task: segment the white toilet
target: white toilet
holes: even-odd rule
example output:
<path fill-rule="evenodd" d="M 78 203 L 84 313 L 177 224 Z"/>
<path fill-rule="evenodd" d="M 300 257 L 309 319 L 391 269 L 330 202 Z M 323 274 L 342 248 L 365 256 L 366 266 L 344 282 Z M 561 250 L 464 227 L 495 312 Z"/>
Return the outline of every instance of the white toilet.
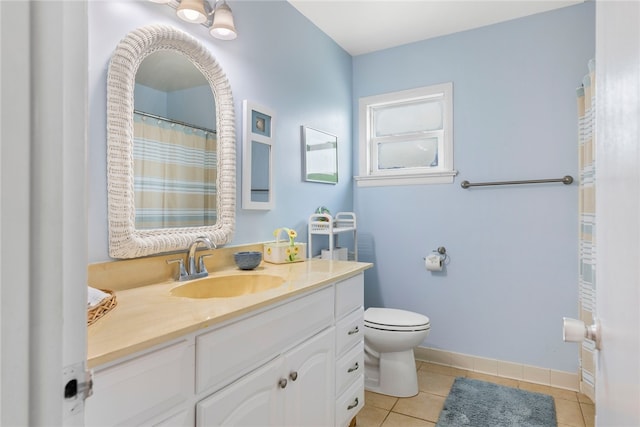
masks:
<path fill-rule="evenodd" d="M 430 329 L 430 323 L 429 318 L 420 314 L 408 311 L 395 309 L 369 307 L 364 314 L 365 362 L 365 389 L 374 392 L 397 397 L 408 397 L 416 395 L 418 391 L 417 375 L 413 349 L 422 343 L 429 333 Z"/>

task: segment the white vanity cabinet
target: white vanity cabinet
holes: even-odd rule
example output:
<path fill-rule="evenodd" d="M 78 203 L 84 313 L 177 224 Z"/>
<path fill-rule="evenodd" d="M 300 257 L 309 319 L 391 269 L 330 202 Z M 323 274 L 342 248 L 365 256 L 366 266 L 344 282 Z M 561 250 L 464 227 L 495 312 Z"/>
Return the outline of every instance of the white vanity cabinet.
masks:
<path fill-rule="evenodd" d="M 199 402 L 196 409 L 196 426 L 242 425 L 331 425 L 333 421 L 334 407 L 332 400 L 334 386 L 335 334 L 333 325 L 335 292 L 333 285 L 278 307 L 200 336 L 196 340 L 197 355 L 196 380 L 198 391 L 216 388 L 240 378 L 234 383 Z M 256 369 L 247 375 L 240 377 L 248 369 Z M 270 360 L 265 366 L 260 365 Z"/>
<path fill-rule="evenodd" d="M 334 329 L 331 327 L 288 352 L 245 376 L 236 382 L 196 404 L 196 426 L 219 426 L 223 425 L 244 426 L 328 426 L 333 423 L 334 415 L 333 393 L 334 341 Z"/>
<path fill-rule="evenodd" d="M 363 356 L 363 274 L 359 273 L 342 281 L 292 297 L 171 342 L 106 365 L 95 368 L 94 393 L 85 403 L 85 421 L 87 426 L 108 425 L 213 426 L 225 425 L 298 426 L 345 426 L 364 405 Z"/>
<path fill-rule="evenodd" d="M 172 344 L 109 366 L 97 368 L 94 373 L 93 395 L 85 403 L 85 425 L 91 426 L 136 425 L 160 425 L 168 419 L 173 420 L 172 425 L 189 425 L 177 423 L 180 418 L 186 423 L 190 422 L 188 404 L 193 394 L 194 380 L 194 339 L 184 339 Z"/>
<path fill-rule="evenodd" d="M 363 273 L 336 284 L 335 312 L 336 324 L 336 415 L 335 426 L 342 427 L 348 425 L 350 421 L 360 410 L 364 405 L 364 311 L 363 307 L 364 293 Z"/>

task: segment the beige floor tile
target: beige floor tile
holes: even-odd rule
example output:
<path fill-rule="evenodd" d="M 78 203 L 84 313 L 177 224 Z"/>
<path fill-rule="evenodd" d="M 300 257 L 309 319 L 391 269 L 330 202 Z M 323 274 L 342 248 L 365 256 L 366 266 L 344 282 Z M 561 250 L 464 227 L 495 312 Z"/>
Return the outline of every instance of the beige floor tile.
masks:
<path fill-rule="evenodd" d="M 394 406 L 398 399 L 398 398 L 368 391 L 365 390 L 365 405 L 369 405 L 375 407 L 389 411 Z"/>
<path fill-rule="evenodd" d="M 556 398 L 573 401 L 577 402 L 578 400 L 576 392 L 569 390 L 561 389 L 539 384 L 531 383 L 523 381 L 519 381 L 519 388 L 526 390 L 550 395 Z"/>
<path fill-rule="evenodd" d="M 426 392 L 442 396 L 447 396 L 456 377 L 449 375 L 444 375 L 439 373 L 423 370 L 418 372 L 418 383 L 420 391 Z"/>
<path fill-rule="evenodd" d="M 577 397 L 579 402 L 581 403 L 585 403 L 593 405 L 594 403 L 588 396 L 582 393 L 577 393 Z"/>
<path fill-rule="evenodd" d="M 576 401 L 572 401 L 558 398 L 554 398 L 558 423 L 565 424 L 574 427 L 585 427 L 581 409 L 579 403 Z"/>
<path fill-rule="evenodd" d="M 400 399 L 398 401 L 392 409 L 392 412 L 394 412 L 433 422 L 437 422 L 440 413 L 444 405 L 445 397 L 435 395 L 428 393 L 420 392 L 418 395 L 410 398 Z"/>
<path fill-rule="evenodd" d="M 356 420 L 356 427 L 380 427 L 386 418 L 389 413 L 389 411 L 372 406 L 367 403 L 365 405 L 357 415 Z"/>
<path fill-rule="evenodd" d="M 468 371 L 461 369 L 448 366 L 442 365 L 426 362 L 422 362 L 420 369 L 422 371 L 426 371 L 433 372 L 445 375 L 458 376 L 465 377 Z"/>
<path fill-rule="evenodd" d="M 590 399 L 583 394 L 554 387 L 474 372 L 427 362 L 416 361 L 416 365 L 420 392 L 417 396 L 409 398 L 397 398 L 376 393 L 365 391 L 366 405 L 358 415 L 357 420 L 357 427 L 388 427 L 399 426 L 434 427 L 439 416 L 447 396 L 456 376 L 463 376 L 540 393 L 548 394 L 554 397 L 556 408 L 558 427 L 593 427 L 595 418 L 595 407 Z"/>
<path fill-rule="evenodd" d="M 595 407 L 593 404 L 580 402 L 580 405 L 583 416 L 584 422 L 586 426 L 587 427 L 591 427 L 595 426 Z"/>
<path fill-rule="evenodd" d="M 382 425 L 382 427 L 435 427 L 435 423 L 420 419 L 396 413 L 391 412 Z"/>
<path fill-rule="evenodd" d="M 511 379 L 475 372 L 470 372 L 467 374 L 467 378 L 475 379 L 502 385 L 515 388 L 518 388 L 519 383 L 518 380 Z"/>

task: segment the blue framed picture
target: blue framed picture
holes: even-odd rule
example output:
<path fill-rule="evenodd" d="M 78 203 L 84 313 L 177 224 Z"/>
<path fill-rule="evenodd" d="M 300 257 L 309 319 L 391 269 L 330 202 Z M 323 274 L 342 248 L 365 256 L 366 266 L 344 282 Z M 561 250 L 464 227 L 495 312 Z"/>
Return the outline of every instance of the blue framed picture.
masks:
<path fill-rule="evenodd" d="M 251 132 L 260 135 L 267 137 L 271 137 L 271 116 L 252 109 L 251 112 Z"/>

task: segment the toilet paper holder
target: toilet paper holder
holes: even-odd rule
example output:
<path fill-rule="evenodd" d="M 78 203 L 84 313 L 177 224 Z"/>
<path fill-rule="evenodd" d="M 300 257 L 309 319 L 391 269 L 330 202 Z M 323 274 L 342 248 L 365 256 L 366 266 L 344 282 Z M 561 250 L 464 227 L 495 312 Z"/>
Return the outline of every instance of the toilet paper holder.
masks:
<path fill-rule="evenodd" d="M 446 252 L 446 248 L 443 245 L 432 251 L 432 254 L 423 258 L 427 270 L 434 272 L 441 271 L 446 264 L 448 264 L 449 257 Z"/>
<path fill-rule="evenodd" d="M 440 256 L 441 260 L 442 258 L 442 263 L 445 264 L 447 264 L 450 258 L 449 257 L 444 246 L 441 246 L 431 252 L 436 253 Z"/>

